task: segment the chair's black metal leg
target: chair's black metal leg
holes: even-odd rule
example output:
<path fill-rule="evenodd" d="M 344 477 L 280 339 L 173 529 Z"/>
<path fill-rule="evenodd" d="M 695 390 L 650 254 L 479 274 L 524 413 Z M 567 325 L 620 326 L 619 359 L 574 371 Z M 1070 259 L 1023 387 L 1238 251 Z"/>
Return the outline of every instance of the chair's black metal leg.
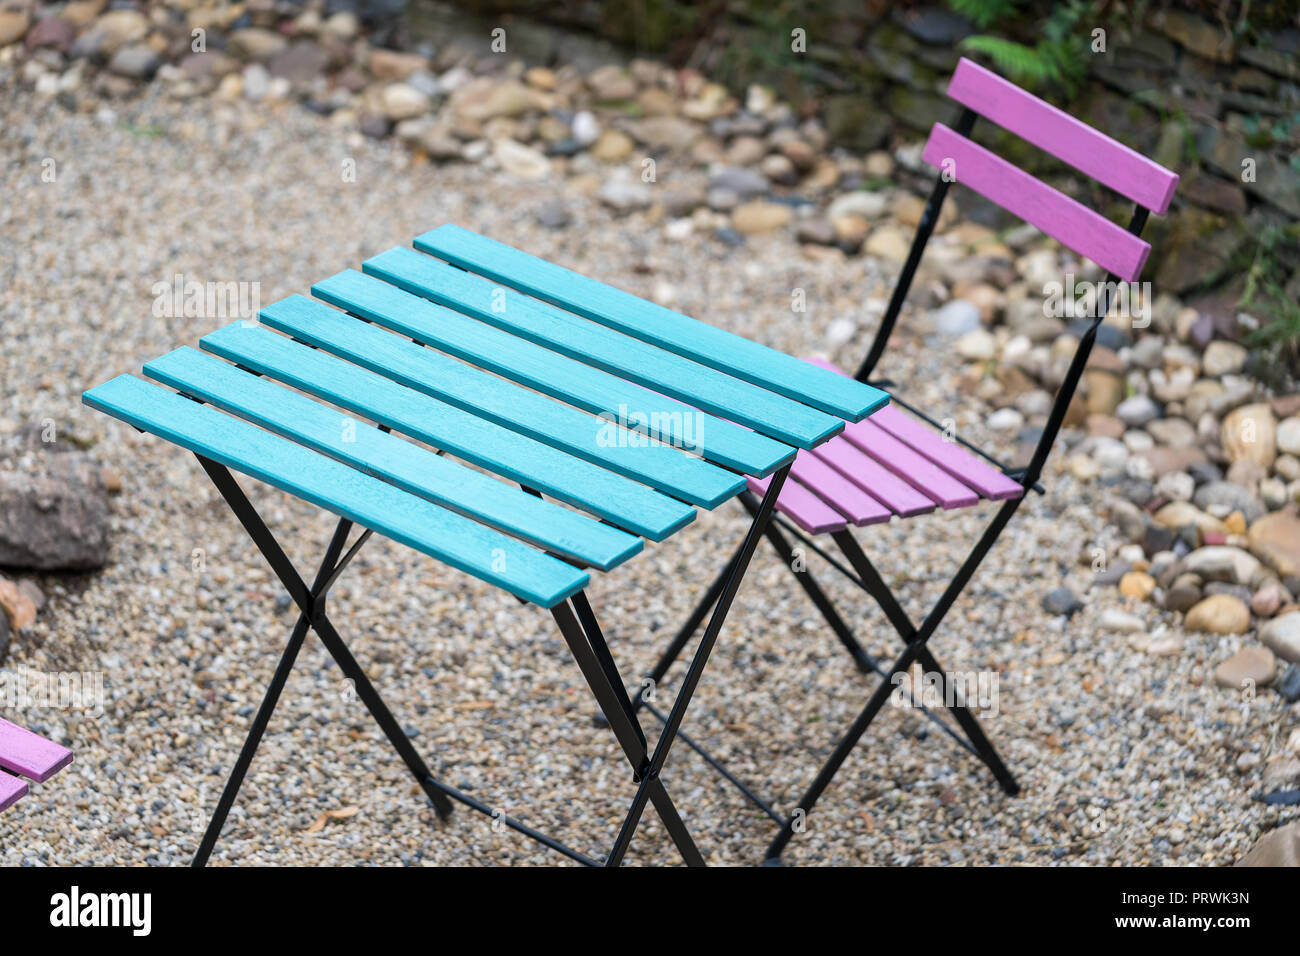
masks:
<path fill-rule="evenodd" d="M 200 455 L 199 461 L 299 608 L 308 615 L 311 625 L 347 677 L 351 678 L 358 693 L 433 804 L 440 817 L 444 818 L 452 812 L 451 802 L 442 791 L 433 785 L 430 772 L 326 616 L 320 598 L 313 595 L 229 471 L 223 466 Z"/>
<path fill-rule="evenodd" d="M 860 577 L 868 591 L 878 602 L 905 642 L 910 643 L 918 633 L 903 609 L 851 534 L 844 530 L 832 536 L 850 564 Z M 965 704 L 955 700 L 948 709 L 966 734 L 977 755 L 988 767 L 1007 795 L 1016 796 L 1020 790 L 1019 785 L 989 740 L 978 720 Z M 950 678 L 928 648 L 924 646 L 916 658 L 927 672 L 943 675 L 945 686 Z M 944 701 L 951 699 L 945 690 Z"/>
<path fill-rule="evenodd" d="M 925 643 L 919 640 L 909 645 L 895 662 L 888 674 L 873 693 L 867 704 L 841 739 L 830 757 L 819 771 L 813 782 L 801 797 L 794 812 L 787 819 L 781 830 L 771 843 L 765 855 L 765 862 L 776 861 L 793 835 L 800 812 L 806 818 L 876 715 L 893 692 L 892 676 L 907 670 Z"/>
<path fill-rule="evenodd" d="M 214 848 L 232 806 L 235 800 L 307 634 L 309 623 L 306 614 L 300 611 L 289 641 L 285 649 L 217 805 L 191 864 L 196 867 L 205 866 Z M 313 596 L 323 596 L 323 591 L 332 580 L 335 566 L 352 525 L 346 518 L 340 520 L 320 565 L 312 590 Z"/>
<path fill-rule="evenodd" d="M 863 710 L 855 720 L 796 807 L 796 811 L 807 815 L 892 692 L 892 679 L 894 675 L 908 669 L 926 648 L 926 644 L 1001 533 L 1024 498 L 1016 498 L 1005 502 L 919 628 Z M 769 847 L 766 856 L 768 862 L 776 861 L 794 833 L 796 817 L 793 813 Z"/>
<path fill-rule="evenodd" d="M 785 565 L 792 573 L 802 588 L 818 609 L 836 636 L 854 661 L 860 672 L 869 673 L 876 669 L 876 662 L 857 640 L 827 596 L 813 577 L 809 569 L 796 570 L 794 566 L 794 552 L 775 522 L 769 522 L 765 533 Z M 741 495 L 742 502 L 752 515 L 757 513 L 758 502 L 747 492 Z"/>
<path fill-rule="evenodd" d="M 608 865 L 618 865 L 623 858 L 659 774 L 663 767 L 716 641 L 758 542 L 767 527 L 781 489 L 791 468 L 788 463 L 773 475 L 758 511 L 735 559 L 729 569 L 725 584 L 656 744 L 649 765 L 611 852 Z"/>

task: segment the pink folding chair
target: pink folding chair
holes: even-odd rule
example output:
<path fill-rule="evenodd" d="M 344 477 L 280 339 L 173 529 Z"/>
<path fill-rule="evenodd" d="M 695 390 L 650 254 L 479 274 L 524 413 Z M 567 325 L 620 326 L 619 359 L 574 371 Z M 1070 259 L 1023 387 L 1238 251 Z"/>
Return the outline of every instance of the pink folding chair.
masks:
<path fill-rule="evenodd" d="M 20 776 L 41 784 L 73 762 L 72 751 L 0 717 L 0 813 L 9 808 L 28 793 L 28 785 Z"/>
<path fill-rule="evenodd" d="M 779 814 L 684 734 L 682 738 L 782 827 L 767 851 L 767 862 L 776 863 L 795 830 L 795 820 L 810 811 L 892 692 L 894 678 L 916 663 L 944 680 L 944 698 L 962 733 L 926 711 L 950 736 L 986 764 L 1008 795 L 1019 793 L 1018 784 L 928 648 L 927 643 L 1030 489 L 1043 493 L 1039 480 L 1095 341 L 1098 328 L 1114 301 L 1118 280 L 1133 281 L 1139 277 L 1151 246 L 1139 237 L 1150 213 L 1165 214 L 1180 177 L 975 63 L 962 58 L 949 84 L 948 95 L 963 107 L 954 129 L 936 122 L 923 153 L 924 160 L 940 170 L 880 327 L 855 379 L 890 390 L 892 404 L 859 423 L 847 423 L 842 433 L 814 450 L 799 452 L 776 502 L 777 515 L 765 535 L 861 670 L 876 672 L 884 678 L 790 814 Z M 1013 470 L 960 437 L 943 435 L 940 424 L 899 397 L 897 383 L 871 377 L 883 353 L 952 181 L 971 189 L 1108 270 L 1091 325 L 1081 338 L 1028 465 Z M 935 511 L 970 507 L 983 500 L 1002 502 L 988 526 L 922 623 L 915 626 L 848 529 Z M 1137 205 L 1125 229 L 1002 159 L 968 138 L 979 115 L 1064 161 Z M 787 532 L 874 598 L 906 645 L 900 656 L 886 668 L 871 658 L 803 563 L 796 563 Z M 727 564 L 648 676 L 658 685 L 720 594 L 731 564 Z M 742 502 L 753 515 L 768 481 L 750 478 Z M 816 539 L 827 536 L 840 549 L 839 558 Z"/>

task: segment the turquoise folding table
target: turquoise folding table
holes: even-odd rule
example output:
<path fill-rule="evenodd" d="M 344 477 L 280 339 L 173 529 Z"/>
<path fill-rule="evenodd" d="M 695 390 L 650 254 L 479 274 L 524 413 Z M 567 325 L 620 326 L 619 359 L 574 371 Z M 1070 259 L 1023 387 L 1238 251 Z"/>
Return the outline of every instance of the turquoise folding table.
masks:
<path fill-rule="evenodd" d="M 619 865 L 649 801 L 687 864 L 704 863 L 661 775 L 719 632 L 798 449 L 812 449 L 889 402 L 884 392 L 633 296 L 454 225 L 446 225 L 311 287 L 314 298 L 293 295 L 260 311 L 260 323 L 236 322 L 144 365 L 144 379 L 124 374 L 83 393 L 85 404 L 192 451 L 297 605 L 298 619 L 193 862 L 207 863 L 309 629 L 318 634 L 442 818 L 451 812 L 453 800 L 490 815 L 494 810 L 434 776 L 345 645 L 326 612 L 326 594 L 370 535 L 377 532 L 550 611 L 634 773 L 635 795 L 607 856 L 596 860 L 508 816 L 504 824 L 585 865 Z M 743 492 L 749 479 L 766 479 L 766 490 L 675 698 L 652 748 L 586 594 L 591 568 L 606 572 L 689 525 L 700 507 L 711 509 Z M 294 567 L 233 476 L 233 469 L 337 514 L 339 521 L 311 585 Z M 362 529 L 348 548 L 353 525 Z"/>

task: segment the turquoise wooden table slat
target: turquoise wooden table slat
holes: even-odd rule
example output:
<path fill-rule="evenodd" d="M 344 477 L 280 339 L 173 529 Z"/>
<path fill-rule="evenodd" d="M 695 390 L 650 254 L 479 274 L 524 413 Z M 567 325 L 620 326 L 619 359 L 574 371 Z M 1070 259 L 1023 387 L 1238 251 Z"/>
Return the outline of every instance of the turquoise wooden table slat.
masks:
<path fill-rule="evenodd" d="M 468 518 L 445 509 L 323 455 L 236 418 L 129 375 L 121 375 L 83 394 L 85 404 L 371 529 L 531 602 L 551 607 L 587 586 L 588 574 Z"/>
<path fill-rule="evenodd" d="M 293 296 L 261 309 L 260 320 L 271 327 L 504 426 L 690 502 L 712 508 L 743 490 L 745 479 L 667 445 L 631 443 L 617 426 L 551 399 L 302 296 Z"/>
<path fill-rule="evenodd" d="M 811 366 L 792 356 L 699 321 L 449 223 L 415 238 L 415 247 L 461 267 L 553 303 L 592 320 L 852 422 L 860 420 L 888 402 L 888 396 L 880 390 Z"/>
<path fill-rule="evenodd" d="M 614 375 L 409 292 L 377 277 L 349 270 L 313 284 L 312 292 L 319 299 L 500 375 L 598 415 L 605 414 L 617 421 L 637 420 L 631 416 L 642 416 L 648 431 L 663 442 L 693 451 L 708 460 L 748 474 L 764 477 L 794 456 L 794 449 L 755 432 L 683 404 Z M 449 268 L 425 255 L 404 249 L 395 251 Z M 376 275 L 386 275 L 381 264 L 374 269 Z M 386 253 L 370 263 L 385 262 Z"/>
<path fill-rule="evenodd" d="M 266 329 L 237 322 L 202 337 L 199 347 L 257 372 L 268 375 L 364 417 L 432 445 L 501 476 L 536 489 L 607 520 L 618 526 L 658 542 L 693 520 L 694 509 L 635 482 L 574 456 L 329 354 L 291 341 Z"/>
<path fill-rule="evenodd" d="M 418 252 L 399 247 L 365 261 L 363 269 L 416 294 L 574 358 L 714 414 L 742 424 L 779 441 L 803 448 L 812 448 L 844 428 L 841 419 L 651 343 L 538 300 L 529 295 Z"/>
<path fill-rule="evenodd" d="M 537 497 L 348 416 L 299 393 L 239 369 L 218 358 L 184 346 L 144 365 L 145 375 L 387 481 L 396 486 L 569 559 L 608 570 L 641 550 L 641 539 Z"/>

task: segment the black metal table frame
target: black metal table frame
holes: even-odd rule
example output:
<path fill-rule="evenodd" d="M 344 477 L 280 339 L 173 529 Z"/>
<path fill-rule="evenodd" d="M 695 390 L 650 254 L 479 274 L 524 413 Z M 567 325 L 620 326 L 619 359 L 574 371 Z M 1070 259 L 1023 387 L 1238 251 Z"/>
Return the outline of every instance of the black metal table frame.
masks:
<path fill-rule="evenodd" d="M 584 590 L 551 608 L 552 615 L 632 769 L 637 790 L 609 853 L 603 860 L 594 859 L 436 779 L 399 725 L 329 619 L 326 610 L 327 593 L 372 533 L 366 528 L 344 554 L 353 523 L 341 517 L 309 588 L 227 467 L 201 455 L 195 456 L 298 607 L 298 618 L 192 862 L 198 868 L 208 862 L 309 630 L 316 632 L 442 819 L 451 815 L 453 800 L 501 821 L 509 827 L 585 866 L 621 866 L 647 803 L 651 803 L 687 865 L 706 864 L 667 791 L 660 775 L 757 543 L 771 522 L 773 509 L 790 467 L 788 463 L 775 473 L 712 604 L 714 609 L 672 707 L 666 715 L 657 712 L 664 725 L 652 750 Z"/>

